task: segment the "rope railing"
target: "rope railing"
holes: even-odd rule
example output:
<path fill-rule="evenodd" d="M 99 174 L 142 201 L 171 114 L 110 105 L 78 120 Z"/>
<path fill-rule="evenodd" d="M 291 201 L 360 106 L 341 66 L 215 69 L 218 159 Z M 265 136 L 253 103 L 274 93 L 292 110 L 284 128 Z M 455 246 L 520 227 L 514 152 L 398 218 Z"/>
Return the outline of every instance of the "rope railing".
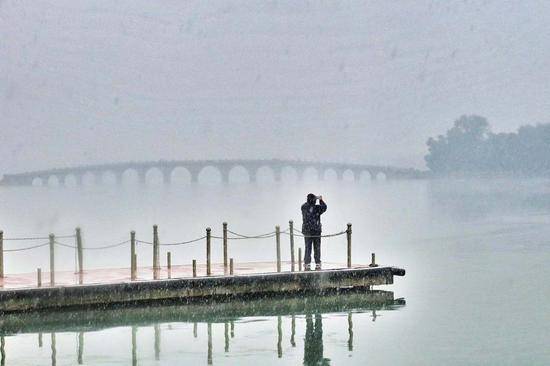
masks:
<path fill-rule="evenodd" d="M 206 228 L 206 234 L 189 240 L 174 242 L 160 242 L 157 225 L 153 225 L 153 241 L 137 239 L 134 230 L 130 234 L 130 239 L 111 244 L 93 247 L 82 246 L 81 230 L 77 228 L 74 235 L 55 236 L 51 234 L 47 237 L 21 237 L 5 238 L 0 230 L 0 278 L 4 278 L 4 260 L 3 253 L 27 251 L 50 245 L 50 270 L 51 278 L 50 283 L 54 285 L 54 247 L 59 246 L 75 250 L 75 272 L 83 276 L 83 251 L 105 250 L 119 247 L 131 243 L 131 279 L 137 279 L 137 265 L 136 244 L 143 244 L 153 246 L 153 261 L 154 279 L 158 279 L 157 273 L 160 268 L 159 247 L 168 247 L 192 244 L 206 239 L 207 261 L 207 275 L 211 275 L 211 239 L 223 240 L 224 273 L 230 266 L 229 274 L 233 274 L 233 258 L 228 258 L 227 248 L 228 241 L 241 240 L 258 240 L 275 238 L 277 259 L 277 272 L 281 272 L 281 234 L 289 236 L 290 240 L 291 261 L 292 265 L 291 270 L 294 271 L 294 237 L 313 238 L 331 238 L 347 234 L 348 269 L 351 267 L 351 224 L 344 230 L 328 234 L 312 235 L 305 234 L 298 229 L 294 228 L 293 221 L 289 221 L 289 226 L 283 230 L 276 226 L 276 230 L 255 235 L 245 234 L 227 229 L 227 223 L 223 224 L 223 235 L 213 235 L 210 228 Z M 32 241 L 49 240 L 47 242 L 20 248 L 13 248 L 5 249 L 3 245 L 4 241 Z M 167 251 L 167 266 L 170 274 L 171 268 L 171 253 Z M 298 267 L 301 271 L 301 248 L 298 248 Z M 70 244 L 62 239 L 76 239 L 74 244 Z M 194 276 L 196 275 L 195 260 L 193 260 Z M 37 268 L 39 278 L 42 269 Z M 79 283 L 83 283 L 81 278 Z"/>
<path fill-rule="evenodd" d="M 189 244 L 197 242 L 206 238 L 206 236 L 202 236 L 194 239 L 180 242 L 161 243 L 160 241 L 158 244 L 160 246 L 175 246 Z M 136 239 L 136 243 L 140 243 L 150 245 L 154 245 L 154 243 L 152 242 L 145 241 Z"/>
<path fill-rule="evenodd" d="M 37 248 L 43 247 L 50 244 L 47 242 L 42 244 L 26 247 L 22 248 L 6 249 L 2 250 L 5 252 L 16 252 L 30 250 Z"/>
<path fill-rule="evenodd" d="M 113 244 L 96 247 L 82 247 L 83 250 L 97 250 L 108 249 L 121 246 L 130 242 L 130 240 L 125 240 L 125 241 Z M 60 246 L 74 249 L 78 249 L 78 245 L 72 245 L 56 241 L 55 240 L 55 244 L 60 245 Z"/>
<path fill-rule="evenodd" d="M 346 230 L 339 232 L 335 233 L 320 235 L 309 235 L 301 233 L 293 233 L 294 236 L 306 238 L 327 238 L 334 237 L 346 234 L 347 232 L 347 230 Z M 289 235 L 291 235 L 287 232 L 281 232 Z"/>

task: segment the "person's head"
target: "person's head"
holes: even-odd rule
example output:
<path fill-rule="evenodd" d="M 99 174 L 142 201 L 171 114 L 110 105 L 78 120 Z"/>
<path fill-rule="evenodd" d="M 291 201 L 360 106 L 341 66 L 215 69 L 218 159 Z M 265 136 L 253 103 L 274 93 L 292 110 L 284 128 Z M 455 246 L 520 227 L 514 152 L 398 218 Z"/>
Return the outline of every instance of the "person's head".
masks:
<path fill-rule="evenodd" d="M 316 195 L 315 195 L 312 193 L 311 193 L 307 195 L 307 203 L 311 204 L 315 204 L 316 200 Z"/>

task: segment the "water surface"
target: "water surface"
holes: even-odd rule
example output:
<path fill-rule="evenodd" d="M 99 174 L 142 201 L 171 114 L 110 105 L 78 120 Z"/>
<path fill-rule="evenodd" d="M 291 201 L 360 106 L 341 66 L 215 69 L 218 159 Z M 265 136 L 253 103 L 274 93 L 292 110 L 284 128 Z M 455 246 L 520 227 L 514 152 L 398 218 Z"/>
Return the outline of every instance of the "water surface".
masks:
<path fill-rule="evenodd" d="M 79 337 L 84 332 L 83 363 L 97 365 L 126 365 L 132 363 L 132 332 L 136 332 L 137 364 L 151 365 L 187 362 L 208 363 L 208 328 L 211 334 L 212 364 L 311 364 L 305 354 L 319 354 L 322 343 L 322 358 L 313 359 L 313 364 L 393 364 L 416 365 L 508 364 L 545 365 L 550 362 L 550 303 L 550 266 L 550 183 L 542 180 L 480 180 L 380 182 L 320 182 L 309 180 L 301 184 L 249 183 L 220 184 L 128 186 L 4 188 L 0 189 L 0 225 L 7 237 L 72 233 L 77 225 L 82 228 L 85 246 L 99 246 L 126 240 L 130 230 L 136 230 L 138 237 L 151 240 L 153 224 L 158 224 L 161 241 L 182 241 L 203 235 L 207 225 L 220 234 L 222 221 L 227 221 L 231 229 L 246 234 L 270 232 L 278 224 L 284 227 L 291 218 L 300 226 L 299 207 L 308 192 L 323 193 L 329 207 L 323 222 L 326 233 L 343 230 L 347 222 L 353 223 L 353 261 L 368 264 L 371 252 L 375 252 L 379 262 L 406 268 L 407 276 L 396 278 L 395 285 L 380 287 L 407 301 L 405 305 L 378 310 L 374 316 L 368 304 L 351 309 L 333 308 L 294 313 L 294 346 L 291 341 L 293 313 L 253 314 L 236 314 L 231 318 L 207 318 L 197 322 L 197 337 L 193 337 L 195 324 L 187 319 L 154 322 L 154 310 L 147 324 L 132 321 L 99 329 L 90 319 L 89 329 L 71 329 L 71 322 L 55 322 L 55 361 L 57 365 L 72 365 L 78 361 Z M 39 325 L 31 332 L 6 332 L 4 339 L 5 363 L 11 365 L 52 364 L 51 327 Z M 274 260 L 276 244 L 271 240 L 231 242 L 230 255 L 240 262 Z M 48 266 L 48 249 L 42 248 L 32 253 L 6 253 L 6 273 L 29 272 Z M 128 248 L 120 247 L 104 253 L 85 254 L 86 268 L 128 267 Z M 204 260 L 204 243 L 171 249 L 173 263 L 190 263 L 192 259 Z M 326 260 L 345 262 L 346 253 L 344 236 L 323 242 L 323 256 Z M 74 251 L 58 249 L 57 266 L 62 269 L 74 270 Z M 235 334 L 226 353 L 225 329 L 232 321 Z M 151 247 L 138 247 L 138 257 L 146 261 L 151 255 Z M 214 244 L 214 260 L 221 260 L 221 245 Z M 349 314 L 352 318 L 353 347 L 349 347 Z M 283 259 L 289 259 L 288 243 L 283 241 Z M 5 242 L 5 247 L 24 246 L 22 242 Z M 38 333 L 42 333 L 42 347 L 38 347 Z"/>

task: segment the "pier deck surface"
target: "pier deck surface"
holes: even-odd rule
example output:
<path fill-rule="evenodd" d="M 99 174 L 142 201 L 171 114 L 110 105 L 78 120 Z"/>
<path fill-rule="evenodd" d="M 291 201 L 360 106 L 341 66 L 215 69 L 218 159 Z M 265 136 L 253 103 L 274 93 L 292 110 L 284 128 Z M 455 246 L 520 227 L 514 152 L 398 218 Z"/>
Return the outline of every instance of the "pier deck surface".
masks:
<path fill-rule="evenodd" d="M 82 284 L 93 284 L 97 285 L 130 282 L 148 281 L 154 280 L 153 271 L 153 267 L 137 267 L 137 279 L 134 281 L 130 280 L 130 268 L 114 268 L 85 270 L 82 279 Z M 37 273 L 23 273 L 21 274 L 7 274 L 4 278 L 0 278 L 0 291 L 5 290 L 25 288 L 33 288 L 37 287 Z M 256 274 L 276 272 L 276 262 L 249 262 L 245 263 L 234 264 L 234 274 L 239 275 Z M 79 284 L 79 274 L 72 271 L 55 271 L 55 286 L 71 286 Z M 174 265 L 171 270 L 171 279 L 192 277 L 192 265 Z M 212 264 L 211 268 L 212 276 L 220 276 L 227 275 L 224 271 L 223 264 Z M 324 270 L 333 269 L 342 269 L 346 268 L 346 264 L 331 262 L 326 262 L 322 264 Z M 50 287 L 50 272 L 42 272 L 42 287 Z M 197 277 L 206 277 L 206 264 L 197 264 Z M 168 279 L 168 271 L 166 267 L 162 267 L 159 271 L 159 279 Z M 281 262 L 281 268 L 282 272 L 289 272 L 291 269 L 291 261 L 286 262 Z M 351 268 L 363 268 L 368 267 L 368 265 L 355 265 Z M 298 271 L 298 265 L 296 262 L 294 270 Z"/>

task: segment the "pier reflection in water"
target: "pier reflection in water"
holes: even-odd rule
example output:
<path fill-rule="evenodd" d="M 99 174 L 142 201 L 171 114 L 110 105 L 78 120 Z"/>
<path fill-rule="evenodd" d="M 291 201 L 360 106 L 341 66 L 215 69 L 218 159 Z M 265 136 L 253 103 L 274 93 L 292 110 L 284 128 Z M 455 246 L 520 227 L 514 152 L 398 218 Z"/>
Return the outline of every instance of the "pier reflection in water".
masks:
<path fill-rule="evenodd" d="M 48 363 L 36 351 L 36 346 L 28 348 L 22 353 L 20 349 L 20 338 L 36 335 L 38 348 L 42 350 L 47 340 L 44 334 L 50 334 L 51 365 L 60 364 L 93 364 L 97 363 L 130 364 L 134 365 L 151 363 L 148 349 L 153 351 L 153 359 L 163 364 L 163 341 L 167 343 L 167 358 L 172 360 L 175 355 L 182 360 L 201 352 L 195 345 L 177 342 L 177 346 L 174 350 L 173 335 L 164 332 L 184 329 L 188 325 L 193 338 L 207 336 L 206 349 L 203 349 L 205 363 L 209 365 L 216 363 L 213 337 L 219 336 L 215 332 L 223 326 L 223 355 L 231 358 L 231 344 L 239 338 L 235 336 L 240 326 L 244 327 L 251 323 L 258 324 L 262 320 L 274 320 L 276 335 L 272 349 L 273 358 L 283 358 L 286 346 L 296 350 L 299 342 L 297 333 L 303 333 L 303 365 L 330 365 L 330 360 L 324 352 L 323 319 L 329 316 L 337 316 L 348 321 L 337 324 L 347 325 L 347 339 L 342 339 L 350 353 L 354 350 L 353 314 L 369 314 L 374 322 L 377 318 L 377 311 L 388 311 L 396 309 L 406 304 L 403 299 L 394 300 L 393 292 L 374 290 L 359 293 L 354 291 L 329 295 L 235 301 L 223 303 L 181 305 L 175 304 L 159 306 L 80 311 L 44 312 L 5 315 L 0 318 L 1 365 Z M 96 338 L 99 334 L 107 346 L 114 330 L 117 341 L 113 340 L 120 350 L 126 348 L 120 334 L 131 334 L 128 357 L 121 357 L 120 352 L 111 357 L 108 351 L 89 350 L 85 353 L 85 341 L 88 334 Z M 272 327 L 266 332 L 262 332 L 261 338 L 249 345 L 251 349 L 264 346 L 265 334 L 274 334 Z M 284 341 L 286 328 L 290 327 L 287 345 Z M 62 343 L 63 354 L 58 350 L 59 337 Z M 72 336 L 74 340 L 73 346 L 68 345 Z M 17 349 L 10 353 L 10 345 Z M 329 329 L 333 334 L 335 329 Z"/>

